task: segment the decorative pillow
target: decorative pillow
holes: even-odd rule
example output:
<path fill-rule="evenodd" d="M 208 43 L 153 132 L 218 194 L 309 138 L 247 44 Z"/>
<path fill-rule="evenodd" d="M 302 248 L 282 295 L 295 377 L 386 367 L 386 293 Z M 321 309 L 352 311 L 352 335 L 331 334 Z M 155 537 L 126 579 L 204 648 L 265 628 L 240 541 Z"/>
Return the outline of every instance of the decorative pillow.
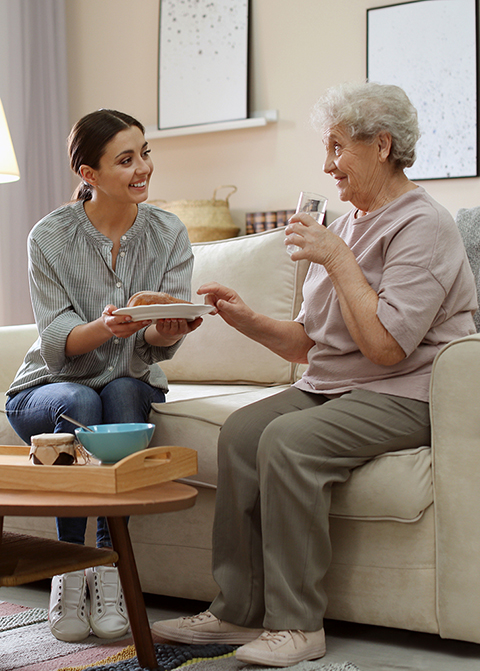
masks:
<path fill-rule="evenodd" d="M 462 237 L 470 264 L 475 277 L 477 289 L 477 294 L 480 300 L 480 207 L 476 207 L 469 209 L 463 208 L 458 211 L 456 217 L 456 222 Z M 480 309 L 474 314 L 474 320 L 477 332 L 480 332 Z"/>
<path fill-rule="evenodd" d="M 192 302 L 204 303 L 204 297 L 196 294 L 197 288 L 208 281 L 216 281 L 237 291 L 243 300 L 254 310 L 280 320 L 292 320 L 298 314 L 302 300 L 302 285 L 309 265 L 305 261 L 294 263 L 286 252 L 284 242 L 284 227 L 261 233 L 222 240 L 192 244 L 195 261 L 192 282 Z M 261 345 L 244 336 L 228 325 L 217 315 L 206 315 L 201 327 L 187 337 L 171 360 L 160 363 L 170 382 L 213 382 L 250 383 L 267 385 L 292 383 L 295 366 L 285 361 Z"/>

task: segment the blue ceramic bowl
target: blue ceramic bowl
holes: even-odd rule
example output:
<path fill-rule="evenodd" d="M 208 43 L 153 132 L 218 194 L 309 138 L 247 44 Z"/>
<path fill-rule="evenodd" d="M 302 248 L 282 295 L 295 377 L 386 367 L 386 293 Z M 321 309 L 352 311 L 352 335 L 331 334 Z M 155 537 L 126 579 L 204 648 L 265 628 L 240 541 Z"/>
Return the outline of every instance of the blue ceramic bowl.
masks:
<path fill-rule="evenodd" d="M 76 437 L 87 451 L 103 463 L 114 463 L 132 454 L 148 447 L 154 432 L 155 426 L 150 423 L 119 423 L 115 424 L 89 425 L 93 433 L 81 428 L 75 430 Z"/>

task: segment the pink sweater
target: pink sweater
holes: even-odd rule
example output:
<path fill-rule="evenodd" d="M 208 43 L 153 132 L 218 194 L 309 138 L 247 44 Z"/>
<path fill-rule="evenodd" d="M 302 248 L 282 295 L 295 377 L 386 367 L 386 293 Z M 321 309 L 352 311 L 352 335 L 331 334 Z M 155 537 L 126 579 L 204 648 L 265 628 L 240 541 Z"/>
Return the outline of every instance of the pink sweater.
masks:
<path fill-rule="evenodd" d="M 472 313 L 478 307 L 475 283 L 460 234 L 451 215 L 427 194 L 421 186 L 368 215 L 355 219 L 353 211 L 337 219 L 328 228 L 343 239 L 353 252 L 366 278 L 379 297 L 377 317 L 406 353 L 406 358 L 394 366 L 382 366 L 373 363 L 362 354 L 346 328 L 336 293 L 323 265 L 311 264 L 303 289 L 304 300 L 297 320 L 304 325 L 307 334 L 317 344 L 309 351 L 309 367 L 296 386 L 306 391 L 336 394 L 359 388 L 426 401 L 429 397 L 429 385 L 433 359 L 439 350 L 451 340 L 475 332 Z"/>

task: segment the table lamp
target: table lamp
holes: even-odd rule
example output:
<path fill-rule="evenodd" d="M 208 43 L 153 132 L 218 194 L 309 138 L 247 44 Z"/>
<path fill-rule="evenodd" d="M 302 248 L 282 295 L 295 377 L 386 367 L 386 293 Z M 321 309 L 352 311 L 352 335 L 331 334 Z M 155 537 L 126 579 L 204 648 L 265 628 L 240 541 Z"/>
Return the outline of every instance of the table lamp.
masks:
<path fill-rule="evenodd" d="M 16 181 L 20 178 L 20 174 L 7 122 L 2 103 L 0 98 L 0 183 L 4 183 Z"/>

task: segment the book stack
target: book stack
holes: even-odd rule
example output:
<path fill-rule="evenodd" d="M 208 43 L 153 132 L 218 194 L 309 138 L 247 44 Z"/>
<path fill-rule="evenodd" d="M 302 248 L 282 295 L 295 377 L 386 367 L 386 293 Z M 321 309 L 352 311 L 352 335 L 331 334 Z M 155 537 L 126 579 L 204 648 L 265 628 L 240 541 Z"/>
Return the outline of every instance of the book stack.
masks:
<path fill-rule="evenodd" d="M 286 226 L 290 217 L 295 213 L 295 209 L 289 210 L 270 211 L 262 212 L 252 212 L 246 214 L 246 234 L 251 234 Z"/>

